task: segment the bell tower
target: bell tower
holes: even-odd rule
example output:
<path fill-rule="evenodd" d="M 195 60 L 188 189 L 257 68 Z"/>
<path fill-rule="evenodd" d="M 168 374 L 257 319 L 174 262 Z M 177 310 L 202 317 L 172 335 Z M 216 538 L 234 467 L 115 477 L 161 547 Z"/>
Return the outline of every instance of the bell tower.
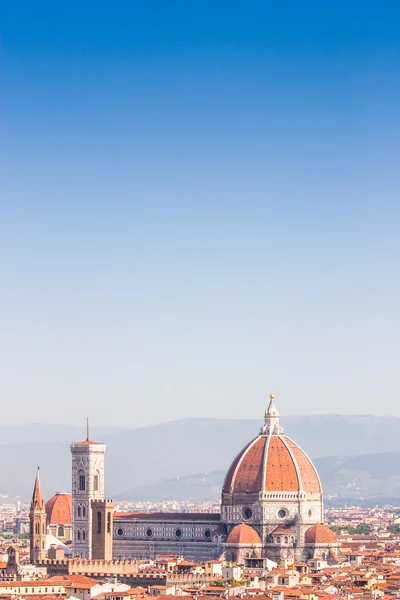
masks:
<path fill-rule="evenodd" d="M 15 580 L 17 579 L 20 566 L 19 553 L 18 548 L 14 546 L 10 546 L 7 550 L 8 560 L 7 559 L 6 573 L 8 578 Z"/>
<path fill-rule="evenodd" d="M 45 545 L 46 539 L 46 516 L 45 505 L 41 488 L 38 468 L 36 476 L 33 494 L 31 503 L 29 516 L 30 520 L 30 561 L 32 564 L 36 564 L 46 558 L 46 549 Z"/>
<path fill-rule="evenodd" d="M 92 513 L 93 517 L 92 522 L 92 559 L 108 560 L 112 560 L 113 554 L 113 522 L 114 502 L 111 500 L 92 500 Z"/>
<path fill-rule="evenodd" d="M 86 440 L 71 444 L 72 464 L 72 554 L 88 560 L 92 558 L 92 500 L 104 500 L 104 456 L 107 447 L 103 444 L 89 440 L 89 429 Z"/>

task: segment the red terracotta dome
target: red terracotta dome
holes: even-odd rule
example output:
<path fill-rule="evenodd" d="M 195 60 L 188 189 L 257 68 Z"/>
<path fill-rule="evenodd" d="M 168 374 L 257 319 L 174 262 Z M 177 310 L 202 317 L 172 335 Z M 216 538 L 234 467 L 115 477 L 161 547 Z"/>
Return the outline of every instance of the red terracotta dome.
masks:
<path fill-rule="evenodd" d="M 237 525 L 232 529 L 227 538 L 225 544 L 243 544 L 248 545 L 261 544 L 261 540 L 259 534 L 253 528 L 246 524 L 242 523 L 242 524 Z"/>
<path fill-rule="evenodd" d="M 65 492 L 59 492 L 47 501 L 45 507 L 47 524 L 60 524 L 67 525 L 72 524 L 72 500 L 71 495 Z"/>
<path fill-rule="evenodd" d="M 327 544 L 336 543 L 337 539 L 335 534 L 330 528 L 323 524 L 316 524 L 308 529 L 305 534 L 305 544 Z"/>
<path fill-rule="evenodd" d="M 321 485 L 316 471 L 312 463 L 305 453 L 289 438 L 283 434 L 283 430 L 279 422 L 279 413 L 274 404 L 274 397 L 271 396 L 269 407 L 265 414 L 265 422 L 258 437 L 252 440 L 237 456 L 231 465 L 227 473 L 222 490 L 224 494 L 233 493 L 286 492 L 303 492 L 313 494 L 322 494 Z"/>
<path fill-rule="evenodd" d="M 303 491 L 309 493 L 321 493 L 321 487 L 318 475 L 312 463 L 305 453 L 289 438 L 284 435 L 275 435 L 267 436 L 261 434 L 247 445 L 234 460 L 226 475 L 223 487 L 223 493 L 257 493 L 261 491 L 274 492 L 296 492 Z"/>
<path fill-rule="evenodd" d="M 289 528 L 278 526 L 278 527 L 274 529 L 271 533 L 271 534 L 276 535 L 278 534 L 283 535 L 292 535 L 295 533 L 294 530 L 293 530 Z"/>

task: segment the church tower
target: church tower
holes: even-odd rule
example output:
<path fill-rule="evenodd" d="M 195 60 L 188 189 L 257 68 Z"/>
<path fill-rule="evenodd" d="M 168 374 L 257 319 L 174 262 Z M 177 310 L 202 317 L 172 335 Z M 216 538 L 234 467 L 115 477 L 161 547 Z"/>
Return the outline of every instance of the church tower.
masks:
<path fill-rule="evenodd" d="M 87 440 L 71 444 L 72 464 L 72 554 L 88 560 L 92 558 L 92 500 L 104 500 L 104 457 L 106 448 L 104 444 L 91 441 L 87 432 Z"/>
<path fill-rule="evenodd" d="M 45 546 L 46 538 L 46 516 L 45 505 L 42 493 L 38 469 L 37 471 L 29 515 L 30 519 L 30 561 L 32 564 L 36 564 L 46 558 L 46 550 Z"/>
<path fill-rule="evenodd" d="M 108 560 L 112 560 L 113 556 L 113 522 L 114 502 L 111 500 L 92 500 L 92 559 Z"/>
<path fill-rule="evenodd" d="M 17 580 L 18 575 L 20 567 L 19 552 L 17 547 L 13 546 L 9 546 L 7 550 L 8 560 L 7 559 L 6 573 L 7 577 L 11 580 Z"/>

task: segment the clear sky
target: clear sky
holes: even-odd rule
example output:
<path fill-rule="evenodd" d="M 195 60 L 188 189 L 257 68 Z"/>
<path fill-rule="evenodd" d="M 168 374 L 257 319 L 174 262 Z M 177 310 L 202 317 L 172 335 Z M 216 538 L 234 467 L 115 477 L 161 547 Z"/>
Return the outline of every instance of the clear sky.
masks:
<path fill-rule="evenodd" d="M 81 425 L 88 413 L 93 424 L 136 426 L 184 417 L 260 417 L 272 391 L 283 414 L 352 413 L 400 414 L 398 365 L 400 330 L 399 309 L 400 1 L 139 0 L 87 1 L 2 0 L 1 5 L 1 79 L 0 366 L 2 422 L 66 422 Z"/>

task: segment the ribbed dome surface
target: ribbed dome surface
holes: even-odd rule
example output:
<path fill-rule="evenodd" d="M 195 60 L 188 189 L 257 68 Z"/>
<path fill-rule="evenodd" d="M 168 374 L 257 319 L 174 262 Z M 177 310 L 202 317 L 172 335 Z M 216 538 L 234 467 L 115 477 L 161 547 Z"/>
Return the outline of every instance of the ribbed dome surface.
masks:
<path fill-rule="evenodd" d="M 46 513 L 46 519 L 48 524 L 60 524 L 67 525 L 72 524 L 72 502 L 71 495 L 64 492 L 62 492 L 55 495 L 48 500 L 45 505 Z"/>
<path fill-rule="evenodd" d="M 316 524 L 308 529 L 305 534 L 305 544 L 334 543 L 338 541 L 335 534 L 330 528 L 323 524 Z"/>
<path fill-rule="evenodd" d="M 261 540 L 258 533 L 251 527 L 248 525 L 243 523 L 234 527 L 229 534 L 226 540 L 226 544 L 247 544 L 245 545 L 261 544 Z"/>
<path fill-rule="evenodd" d="M 223 487 L 223 493 L 257 493 L 261 491 L 274 492 L 292 492 L 321 493 L 321 486 L 316 470 L 308 457 L 291 439 L 284 435 L 259 435 L 240 452 L 231 465 L 227 473 Z"/>

